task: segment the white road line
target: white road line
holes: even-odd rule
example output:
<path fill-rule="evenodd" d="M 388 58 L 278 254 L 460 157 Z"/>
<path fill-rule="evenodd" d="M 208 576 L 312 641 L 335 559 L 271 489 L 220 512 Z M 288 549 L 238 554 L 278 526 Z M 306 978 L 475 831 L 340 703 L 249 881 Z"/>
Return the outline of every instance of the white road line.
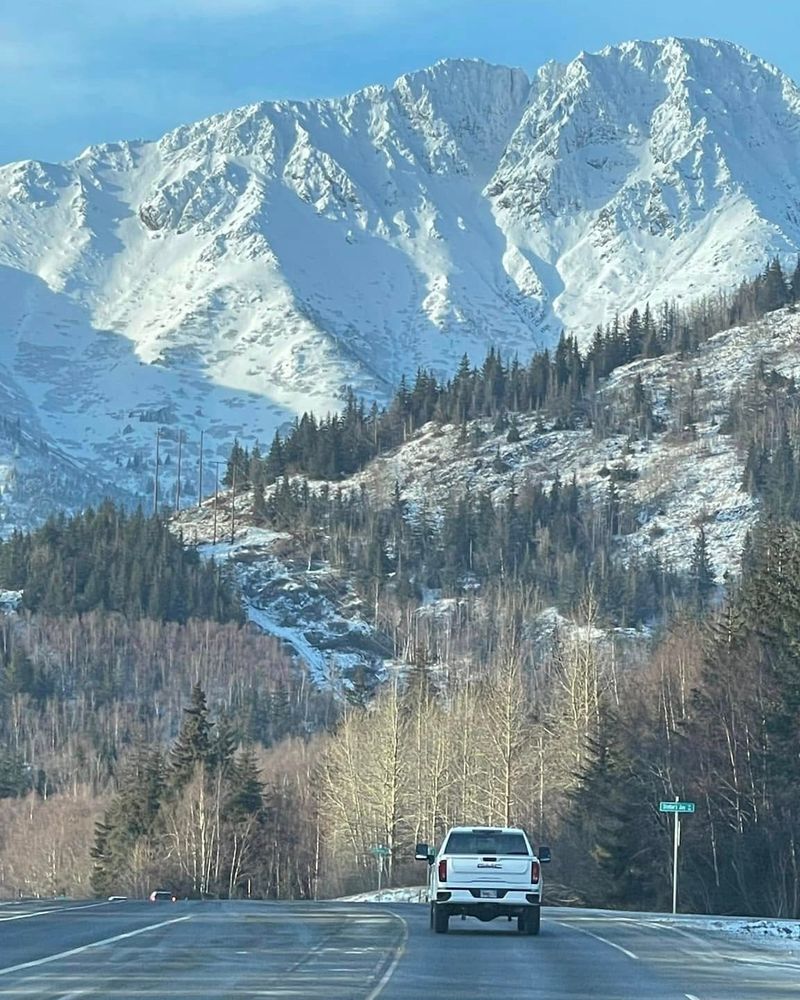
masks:
<path fill-rule="evenodd" d="M 55 907 L 43 910 L 27 912 L 10 916 L 0 916 L 0 922 L 26 919 L 37 916 L 92 908 L 109 905 L 108 900 L 103 902 L 87 904 L 77 906 L 59 907 Z"/>
<path fill-rule="evenodd" d="M 687 993 L 685 996 L 686 1000 L 698 1000 L 700 999 L 695 996 Z"/>
<path fill-rule="evenodd" d="M 391 963 L 381 978 L 373 989 L 364 1000 L 377 1000 L 377 999 L 392 977 L 405 952 L 408 939 L 408 926 L 405 919 L 391 912 L 391 916 L 401 921 L 403 928 L 403 936 L 399 946 Z"/>
<path fill-rule="evenodd" d="M 151 925 L 121 934 L 40 959 L 0 969 L 1 976 L 47 964 L 82 953 L 90 949 L 113 943 L 173 924 L 191 919 L 190 915 L 181 917 Z"/>
<path fill-rule="evenodd" d="M 558 920 L 554 922 L 573 930 L 590 936 L 603 943 L 621 952 L 631 959 L 638 960 L 638 956 L 624 947 L 609 940 L 601 936 L 583 928 L 572 926 L 571 924 Z"/>

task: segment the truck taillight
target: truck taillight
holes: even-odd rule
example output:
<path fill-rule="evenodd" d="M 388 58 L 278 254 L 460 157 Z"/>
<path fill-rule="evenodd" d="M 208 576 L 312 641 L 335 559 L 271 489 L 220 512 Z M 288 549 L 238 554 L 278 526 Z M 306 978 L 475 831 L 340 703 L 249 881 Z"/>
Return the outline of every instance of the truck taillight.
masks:
<path fill-rule="evenodd" d="M 531 884 L 538 884 L 540 880 L 540 864 L 538 860 L 533 860 L 531 868 Z"/>
<path fill-rule="evenodd" d="M 440 882 L 447 882 L 447 863 L 446 859 L 441 859 L 438 864 L 438 878 Z"/>

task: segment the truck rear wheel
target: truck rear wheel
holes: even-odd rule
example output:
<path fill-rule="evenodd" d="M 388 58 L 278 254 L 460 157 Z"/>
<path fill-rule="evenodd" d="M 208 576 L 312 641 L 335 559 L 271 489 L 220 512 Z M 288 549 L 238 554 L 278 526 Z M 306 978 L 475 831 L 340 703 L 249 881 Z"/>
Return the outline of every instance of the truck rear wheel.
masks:
<path fill-rule="evenodd" d="M 536 906 L 527 908 L 524 913 L 517 918 L 518 932 L 529 935 L 538 935 L 540 930 L 540 907 Z"/>
<path fill-rule="evenodd" d="M 449 913 L 442 907 L 432 903 L 432 922 L 435 933 L 443 934 L 448 932 L 449 924 Z"/>

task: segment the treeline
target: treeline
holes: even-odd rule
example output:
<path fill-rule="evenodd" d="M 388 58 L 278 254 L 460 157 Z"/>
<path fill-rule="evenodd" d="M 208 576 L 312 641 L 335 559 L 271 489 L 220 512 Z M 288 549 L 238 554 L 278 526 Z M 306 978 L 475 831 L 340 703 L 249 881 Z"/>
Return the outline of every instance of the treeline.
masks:
<path fill-rule="evenodd" d="M 192 619 L 185 625 L 126 618 L 97 611 L 79 617 L 7 616 L 0 621 L 0 799 L 24 795 L 32 789 L 47 798 L 79 787 L 101 798 L 115 783 L 117 770 L 134 745 L 166 746 L 179 730 L 185 699 L 194 682 L 201 683 L 215 711 L 231 728 L 238 743 L 269 748 L 293 737 L 304 738 L 333 724 L 338 714 L 331 694 L 315 690 L 278 641 L 251 628 Z"/>
<path fill-rule="evenodd" d="M 794 378 L 766 368 L 762 362 L 748 381 L 732 398 L 728 416 L 720 430 L 735 437 L 745 457 L 742 485 L 747 492 L 761 501 L 763 512 L 767 517 L 800 521 L 800 395 Z"/>
<path fill-rule="evenodd" d="M 432 372 L 419 369 L 411 387 L 404 378 L 387 408 L 368 407 L 349 390 L 341 413 L 319 418 L 310 412 L 297 419 L 284 440 L 277 432 L 265 456 L 257 444 L 251 451 L 236 440 L 228 460 L 224 481 L 227 486 L 262 488 L 285 475 L 300 474 L 313 479 L 336 480 L 357 472 L 376 456 L 397 446 L 428 421 L 460 424 L 479 418 L 504 419 L 506 414 L 536 413 L 555 421 L 555 427 L 574 427 L 578 422 L 591 423 L 595 390 L 599 382 L 617 368 L 640 358 L 654 358 L 672 352 L 690 353 L 715 334 L 800 301 L 800 257 L 791 277 L 785 274 L 778 258 L 774 258 L 756 278 L 743 280 L 738 289 L 700 300 L 686 309 L 669 302 L 656 311 L 634 309 L 628 317 L 597 328 L 586 352 L 582 354 L 574 336 L 562 335 L 555 350 L 537 351 L 525 366 L 516 358 L 507 361 L 492 347 L 480 368 L 474 368 L 465 354 L 454 377 L 442 384 Z"/>
<path fill-rule="evenodd" d="M 636 654 L 596 631 L 596 608 L 588 597 L 579 618 L 545 646 L 526 629 L 537 605 L 514 602 L 469 608 L 463 630 L 451 635 L 447 661 L 431 656 L 426 641 L 414 648 L 406 672 L 393 678 L 370 704 L 350 707 L 333 734 L 313 737 L 276 782 L 275 759 L 259 770 L 231 744 L 224 727 L 200 728 L 197 690 L 179 738 L 167 756 L 156 747 L 136 752 L 97 834 L 94 883 L 98 892 L 150 885 L 161 879 L 194 894 L 333 895 L 375 884 L 375 863 L 367 848 L 378 842 L 391 848 L 386 875 L 392 884 L 420 883 L 424 875 L 412 860 L 414 842 L 437 840 L 451 823 L 522 824 L 538 840 L 556 845 L 548 883 L 550 900 L 656 911 L 670 907 L 672 828 L 657 803 L 678 796 L 698 805 L 683 827 L 680 909 L 701 912 L 800 917 L 800 868 L 794 863 L 800 808 L 795 790 L 800 719 L 800 526 L 769 524 L 754 536 L 741 583 L 726 604 L 705 617 L 677 621 L 647 653 Z M 258 789 L 265 784 L 280 798 L 272 807 Z"/>
<path fill-rule="evenodd" d="M 204 561 L 194 549 L 187 548 L 158 517 L 146 517 L 140 508 L 132 514 L 108 500 L 97 509 L 89 509 L 75 517 L 54 516 L 33 533 L 15 532 L 7 541 L 0 541 L 0 587 L 23 591 L 22 606 L 29 611 L 53 615 L 75 615 L 97 610 L 122 613 L 129 618 L 184 622 L 193 617 L 223 622 L 243 620 L 239 596 L 229 577 L 212 561 Z"/>
<path fill-rule="evenodd" d="M 637 678 L 638 693 L 604 707 L 574 801 L 574 817 L 596 862 L 594 901 L 648 907 L 664 903 L 663 855 L 658 865 L 649 846 L 664 826 L 655 812 L 656 791 L 696 801 L 698 810 L 683 826 L 682 905 L 699 912 L 758 914 L 800 918 L 800 866 L 797 859 L 800 804 L 796 792 L 796 763 L 800 749 L 800 649 L 797 638 L 800 621 L 800 526 L 772 522 L 759 529 L 750 545 L 742 580 L 727 605 L 702 628 L 694 651 L 678 640 L 657 651 L 644 675 Z"/>
<path fill-rule="evenodd" d="M 213 720 L 202 688 L 196 684 L 179 733 L 166 754 L 159 746 L 140 747 L 129 755 L 119 777 L 117 792 L 96 829 L 91 882 L 94 892 L 101 896 L 122 892 L 145 896 L 153 886 L 166 886 L 179 895 L 228 897 L 254 895 L 261 898 L 276 894 L 279 887 L 286 895 L 310 897 L 315 876 L 314 859 L 295 850 L 288 860 L 283 853 L 297 846 L 298 837 L 291 830 L 292 820 L 300 811 L 290 795 L 268 796 L 253 749 L 238 749 L 234 732 L 222 719 Z"/>
<path fill-rule="evenodd" d="M 385 843 L 393 848 L 394 876 L 399 883 L 416 877 L 409 861 L 415 840 L 437 840 L 450 823 L 523 824 L 539 839 L 554 843 L 556 857 L 548 881 L 550 898 L 595 906 L 665 910 L 671 903 L 671 825 L 657 803 L 676 796 L 696 802 L 697 810 L 683 825 L 680 907 L 687 911 L 800 917 L 800 866 L 797 861 L 800 803 L 795 790 L 800 740 L 800 526 L 772 524 L 754 536 L 744 578 L 729 602 L 706 619 L 677 621 L 642 661 L 625 666 L 624 652 L 594 635 L 590 605 L 584 627 L 575 625 L 544 653 L 514 628 L 514 615 L 508 613 L 491 662 L 447 678 L 423 665 L 413 669 L 406 682 L 386 689 L 369 712 L 352 710 L 324 752 L 321 791 L 330 863 L 342 871 L 361 843 Z"/>
<path fill-rule="evenodd" d="M 396 486 L 389 504 L 379 502 L 365 490 L 311 489 L 308 482 L 283 478 L 255 510 L 256 521 L 293 534 L 305 548 L 309 558 L 329 562 L 344 573 L 372 603 L 388 594 L 403 602 L 419 602 L 425 590 L 435 589 L 448 598 L 475 587 L 491 588 L 499 582 L 503 587 L 534 588 L 541 598 L 568 613 L 575 610 L 591 588 L 604 619 L 624 626 L 663 618 L 672 608 L 688 600 L 696 603 L 697 592 L 694 582 L 698 574 L 714 577 L 705 544 L 697 552 L 688 576 L 664 564 L 654 552 L 623 563 L 611 553 L 616 538 L 637 528 L 637 510 L 622 501 L 619 486 L 631 472 L 620 464 L 606 470 L 608 482 L 604 495 L 599 498 L 573 480 L 564 484 L 557 478 L 548 488 L 533 482 L 517 487 L 512 479 L 507 497 L 496 504 L 487 491 L 455 490 L 442 510 L 410 510 Z M 499 455 L 494 457 L 499 470 L 508 471 Z"/>

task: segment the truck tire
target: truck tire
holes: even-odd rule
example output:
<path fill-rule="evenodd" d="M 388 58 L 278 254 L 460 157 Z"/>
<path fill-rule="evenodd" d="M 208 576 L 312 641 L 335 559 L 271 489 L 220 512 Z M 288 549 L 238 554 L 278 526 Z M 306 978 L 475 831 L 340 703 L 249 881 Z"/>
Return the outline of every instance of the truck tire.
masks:
<path fill-rule="evenodd" d="M 449 924 L 449 914 L 446 909 L 436 904 L 432 904 L 432 920 L 435 933 L 443 934 L 448 932 Z"/>
<path fill-rule="evenodd" d="M 540 930 L 540 906 L 534 906 L 527 909 L 522 915 L 517 918 L 517 924 L 519 932 L 528 935 L 538 935 Z"/>

